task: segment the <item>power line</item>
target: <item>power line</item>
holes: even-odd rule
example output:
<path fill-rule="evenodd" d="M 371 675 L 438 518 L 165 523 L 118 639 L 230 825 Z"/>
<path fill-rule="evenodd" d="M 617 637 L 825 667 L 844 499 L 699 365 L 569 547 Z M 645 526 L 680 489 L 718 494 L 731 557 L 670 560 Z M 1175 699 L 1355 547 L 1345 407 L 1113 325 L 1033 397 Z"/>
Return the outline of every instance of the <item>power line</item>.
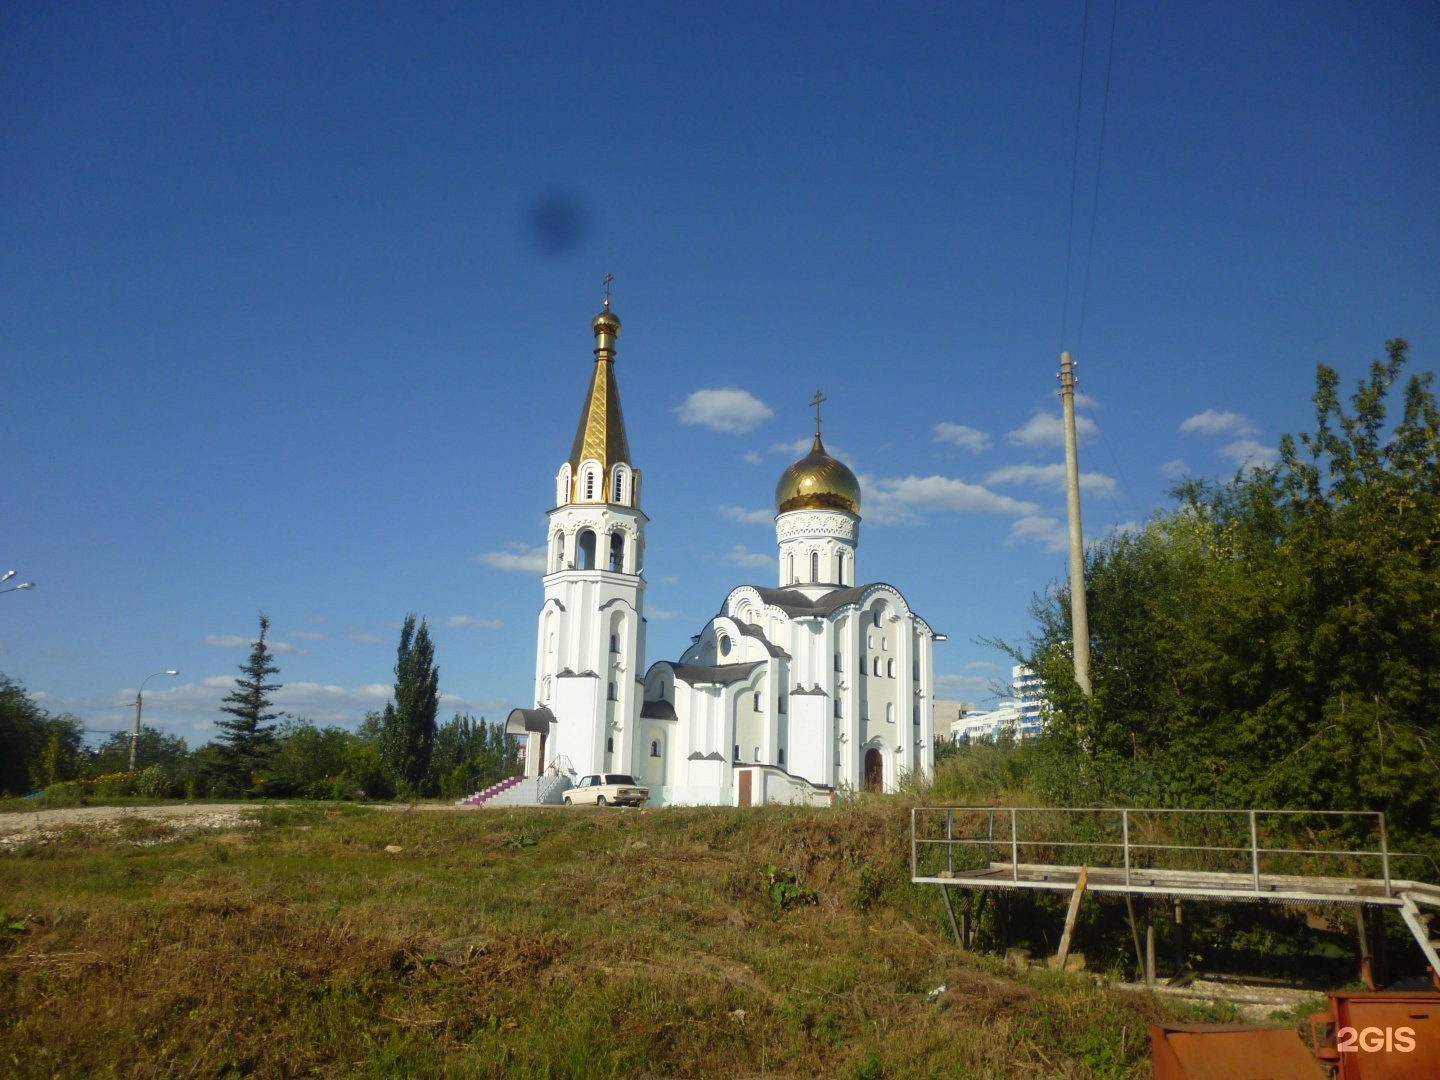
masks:
<path fill-rule="evenodd" d="M 1064 296 L 1062 307 L 1062 330 L 1060 348 L 1065 349 L 1068 324 L 1068 300 L 1070 292 L 1071 268 L 1073 249 L 1073 237 L 1078 171 L 1079 142 L 1082 112 L 1086 53 L 1087 49 L 1089 0 L 1085 1 L 1083 21 L 1080 70 L 1077 91 L 1077 103 L 1072 152 L 1072 178 L 1067 235 Z"/>
<path fill-rule="evenodd" d="M 1082 297 L 1077 338 L 1077 351 L 1082 344 L 1088 295 L 1088 288 L 1098 207 L 1105 138 L 1108 116 L 1108 101 L 1110 90 L 1116 22 L 1118 18 L 1118 0 L 1112 0 L 1112 15 L 1107 52 L 1107 61 L 1102 102 L 1102 112 L 1090 225 L 1082 281 Z"/>

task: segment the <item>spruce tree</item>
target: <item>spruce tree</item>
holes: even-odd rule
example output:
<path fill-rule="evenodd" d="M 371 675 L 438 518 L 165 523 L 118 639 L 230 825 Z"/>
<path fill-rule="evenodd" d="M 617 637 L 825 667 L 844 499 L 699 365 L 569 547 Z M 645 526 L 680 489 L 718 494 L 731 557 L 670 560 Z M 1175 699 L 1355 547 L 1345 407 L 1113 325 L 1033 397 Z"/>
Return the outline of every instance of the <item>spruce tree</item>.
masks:
<path fill-rule="evenodd" d="M 381 758 L 388 775 L 401 794 L 416 794 L 428 772 L 436 731 L 436 718 L 439 704 L 438 667 L 434 663 L 434 650 L 426 622 L 423 618 L 417 631 L 414 613 L 407 615 L 402 628 L 395 669 L 395 701 L 387 705 L 381 719 L 380 748 Z"/>
<path fill-rule="evenodd" d="M 248 788 L 256 771 L 268 761 L 275 748 L 274 732 L 271 724 L 280 714 L 271 710 L 270 696 L 281 685 L 266 683 L 266 678 L 279 672 L 265 641 L 269 619 L 262 612 L 259 617 L 260 635 L 254 643 L 248 660 L 240 666 L 241 676 L 236 679 L 236 687 L 224 700 L 220 710 L 232 717 L 219 719 L 219 774 L 242 788 Z"/>

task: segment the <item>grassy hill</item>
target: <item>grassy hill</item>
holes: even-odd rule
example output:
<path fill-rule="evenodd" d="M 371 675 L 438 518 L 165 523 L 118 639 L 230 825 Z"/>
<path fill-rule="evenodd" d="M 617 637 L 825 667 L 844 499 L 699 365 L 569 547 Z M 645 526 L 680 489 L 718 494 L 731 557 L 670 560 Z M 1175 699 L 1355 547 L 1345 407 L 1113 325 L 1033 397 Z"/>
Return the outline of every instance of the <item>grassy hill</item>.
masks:
<path fill-rule="evenodd" d="M 259 808 L 251 828 L 208 836 L 169 836 L 167 825 L 131 820 L 120 841 L 83 832 L 0 857 L 0 904 L 6 911 L 0 953 L 0 1069 L 11 1076 L 657 1077 L 1140 1077 L 1149 1075 L 1146 1023 L 1171 1008 L 1146 996 L 1107 992 L 1086 975 L 1006 971 L 993 956 L 963 954 L 950 941 L 937 895 L 908 884 L 908 805 L 891 798 L 827 810 L 528 810 L 388 812 L 337 806 Z"/>

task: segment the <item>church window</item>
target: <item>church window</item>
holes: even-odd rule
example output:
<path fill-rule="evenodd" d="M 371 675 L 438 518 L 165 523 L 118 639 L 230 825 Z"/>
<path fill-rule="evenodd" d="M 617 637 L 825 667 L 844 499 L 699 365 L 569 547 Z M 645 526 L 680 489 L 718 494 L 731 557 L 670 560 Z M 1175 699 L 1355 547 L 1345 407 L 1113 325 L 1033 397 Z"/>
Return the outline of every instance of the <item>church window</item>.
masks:
<path fill-rule="evenodd" d="M 794 553 L 787 554 L 787 572 L 786 577 L 787 585 L 796 582 L 794 560 Z"/>
<path fill-rule="evenodd" d="M 606 753 L 614 753 L 614 741 L 613 737 L 608 737 L 606 741 Z"/>
<path fill-rule="evenodd" d="M 570 466 L 568 462 L 562 466 L 557 479 L 557 505 L 565 505 L 571 501 L 571 484 L 572 476 Z"/>
<path fill-rule="evenodd" d="M 613 701 L 617 700 L 617 694 L 616 685 L 613 681 L 608 683 L 607 699 Z"/>
<path fill-rule="evenodd" d="M 718 639 L 719 648 L 722 655 L 727 656 L 731 653 L 731 641 L 727 635 L 721 634 Z"/>
<path fill-rule="evenodd" d="M 877 628 L 881 626 L 882 610 L 878 607 L 873 610 L 873 625 Z"/>
<path fill-rule="evenodd" d="M 761 750 L 759 746 L 755 746 L 754 751 L 753 760 L 757 763 L 761 761 Z"/>
<path fill-rule="evenodd" d="M 777 712 L 780 714 L 785 714 L 787 710 L 786 705 L 786 699 L 784 695 L 780 695 L 777 700 Z"/>
<path fill-rule="evenodd" d="M 837 697 L 834 702 L 834 717 L 838 719 L 843 717 L 842 700 Z"/>
<path fill-rule="evenodd" d="M 810 574 L 812 582 L 819 582 L 819 552 L 811 552 L 811 563 Z"/>
<path fill-rule="evenodd" d="M 834 655 L 834 670 L 838 672 L 843 671 L 842 653 L 836 652 Z"/>
<path fill-rule="evenodd" d="M 596 537 L 594 532 L 587 529 L 579 534 L 577 546 L 578 550 L 580 569 L 585 570 L 596 570 Z"/>
<path fill-rule="evenodd" d="M 839 750 L 837 750 L 834 757 L 834 763 L 837 770 L 841 765 L 841 754 Z"/>
<path fill-rule="evenodd" d="M 861 704 L 861 719 L 868 722 L 870 718 L 870 713 L 868 699 L 862 699 Z"/>
<path fill-rule="evenodd" d="M 893 703 L 886 703 L 886 722 L 893 724 L 895 721 L 895 707 Z"/>
<path fill-rule="evenodd" d="M 594 500 L 595 484 L 595 474 L 593 470 L 587 470 L 585 474 L 584 487 L 584 498 L 588 501 Z"/>
<path fill-rule="evenodd" d="M 613 654 L 618 654 L 619 650 L 619 638 L 617 634 L 610 634 L 610 652 Z"/>
<path fill-rule="evenodd" d="M 920 707 L 918 704 L 914 706 L 913 713 L 913 725 L 917 726 L 921 724 Z"/>
<path fill-rule="evenodd" d="M 887 677 L 891 678 L 895 678 L 896 662 L 893 658 L 887 661 Z"/>
<path fill-rule="evenodd" d="M 914 660 L 912 666 L 912 679 L 919 682 L 920 676 L 920 661 Z"/>
<path fill-rule="evenodd" d="M 778 751 L 778 765 L 782 767 L 785 765 L 785 752 L 783 748 Z"/>
<path fill-rule="evenodd" d="M 867 635 L 867 648 L 874 649 L 874 634 L 869 634 L 871 635 Z"/>
<path fill-rule="evenodd" d="M 881 674 L 881 666 L 882 662 L 879 656 L 875 656 L 873 663 L 873 672 L 874 676 L 879 677 Z"/>
<path fill-rule="evenodd" d="M 659 740 L 652 740 L 650 747 L 650 756 L 653 758 L 661 758 L 660 744 Z"/>
<path fill-rule="evenodd" d="M 757 692 L 753 694 L 753 711 L 757 713 L 762 712 L 762 697 L 761 693 Z"/>
<path fill-rule="evenodd" d="M 614 475 L 614 485 L 613 502 L 619 503 L 623 502 L 624 482 L 624 478 L 622 472 L 617 469 Z"/>
<path fill-rule="evenodd" d="M 625 544 L 624 533 L 617 529 L 610 537 L 610 564 L 609 569 L 613 572 L 624 572 L 624 548 Z"/>
<path fill-rule="evenodd" d="M 548 651 L 553 654 L 555 651 L 555 643 L 556 645 L 555 633 L 552 631 L 549 636 Z"/>
<path fill-rule="evenodd" d="M 888 650 L 888 638 L 882 634 L 881 641 L 881 650 Z"/>
<path fill-rule="evenodd" d="M 739 744 L 735 744 L 733 747 L 732 761 L 738 762 L 741 760 Z"/>
<path fill-rule="evenodd" d="M 551 695 L 551 679 L 547 677 L 543 682 L 542 687 L 542 703 L 549 703 Z"/>

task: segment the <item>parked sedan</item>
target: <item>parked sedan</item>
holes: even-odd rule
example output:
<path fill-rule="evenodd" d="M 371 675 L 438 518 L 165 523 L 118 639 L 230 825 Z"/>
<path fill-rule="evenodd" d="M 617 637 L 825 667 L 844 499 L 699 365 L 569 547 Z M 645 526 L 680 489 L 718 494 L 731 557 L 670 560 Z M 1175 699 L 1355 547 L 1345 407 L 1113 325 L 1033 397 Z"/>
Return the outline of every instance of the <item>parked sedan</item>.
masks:
<path fill-rule="evenodd" d="M 606 805 L 639 806 L 648 799 L 648 788 L 637 785 L 632 776 L 621 774 L 585 775 L 576 786 L 565 793 L 563 800 L 566 805 Z"/>

